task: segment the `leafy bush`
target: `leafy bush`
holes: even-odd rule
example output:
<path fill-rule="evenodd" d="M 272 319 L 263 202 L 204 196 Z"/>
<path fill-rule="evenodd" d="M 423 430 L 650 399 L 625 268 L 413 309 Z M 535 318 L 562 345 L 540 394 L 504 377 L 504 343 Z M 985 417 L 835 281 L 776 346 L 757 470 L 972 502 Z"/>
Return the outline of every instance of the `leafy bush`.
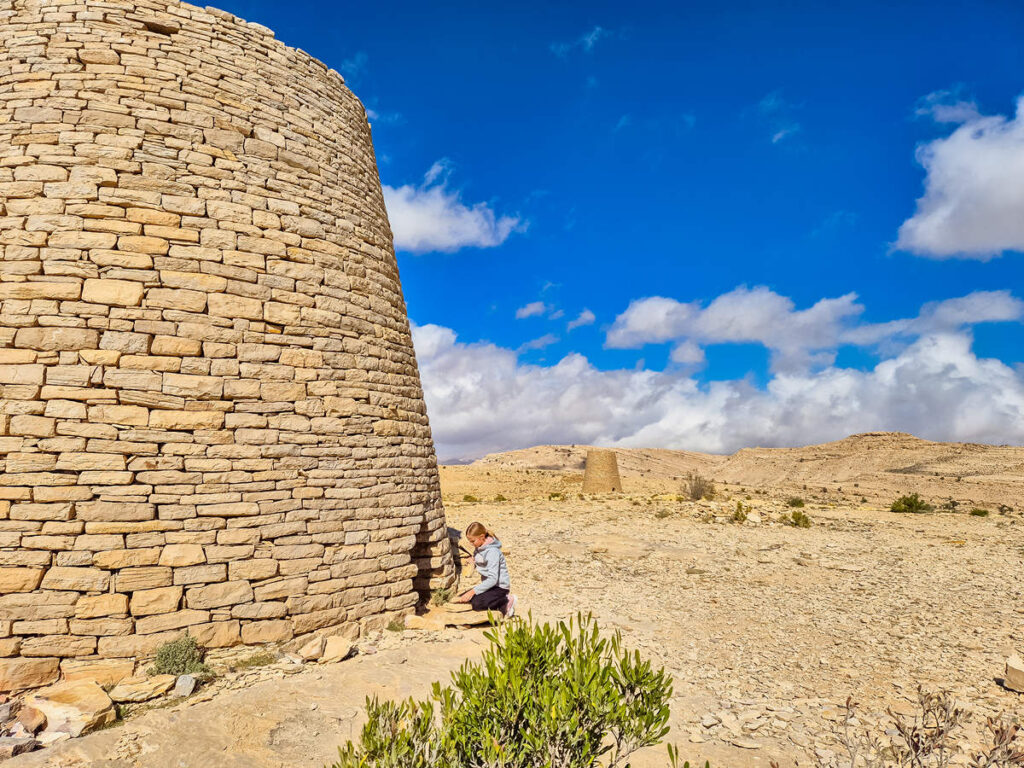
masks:
<path fill-rule="evenodd" d="M 806 505 L 804 499 L 800 497 L 795 496 L 788 499 L 786 503 L 788 507 L 795 508 L 802 508 Z"/>
<path fill-rule="evenodd" d="M 475 496 L 470 494 L 465 494 L 462 501 L 472 503 L 479 502 L 479 498 Z"/>
<path fill-rule="evenodd" d="M 695 472 L 690 472 L 687 476 L 683 488 L 685 495 L 692 501 L 698 501 L 703 499 L 712 500 L 715 495 L 715 487 L 712 481 Z"/>
<path fill-rule="evenodd" d="M 655 517 L 658 519 L 663 519 L 668 517 L 672 514 L 670 510 L 663 507 L 659 507 L 655 512 Z"/>
<path fill-rule="evenodd" d="M 504 496 L 505 495 L 499 493 L 495 496 L 494 501 L 497 502 L 504 502 L 509 500 Z"/>
<path fill-rule="evenodd" d="M 791 512 L 789 517 L 783 519 L 786 524 L 794 527 L 803 528 L 809 528 L 812 524 L 811 518 L 805 513 L 799 510 L 795 510 Z"/>
<path fill-rule="evenodd" d="M 479 663 L 466 662 L 445 688 L 436 682 L 431 698 L 423 701 L 383 702 L 367 699 L 368 721 L 357 744 L 350 741 L 340 749 L 335 768 L 474 768 L 478 766 L 592 768 L 600 765 L 623 768 L 634 751 L 660 742 L 668 731 L 669 700 L 673 691 L 669 675 L 622 648 L 619 634 L 603 639 L 592 617 L 580 617 L 554 627 L 515 620 L 486 633 L 491 644 Z M 670 758 L 675 765 L 679 756 L 670 750 Z"/>
<path fill-rule="evenodd" d="M 186 634 L 179 638 L 163 644 L 157 650 L 153 665 L 146 671 L 150 675 L 170 674 L 175 675 L 189 674 L 200 678 L 209 678 L 213 676 L 212 670 L 204 663 L 205 651 L 191 635 Z"/>
<path fill-rule="evenodd" d="M 933 506 L 920 498 L 919 493 L 902 496 L 894 501 L 889 509 L 896 513 L 908 513 L 917 514 L 930 512 L 934 510 Z"/>
<path fill-rule="evenodd" d="M 550 492 L 548 498 L 550 500 L 557 500 L 559 501 L 564 500 L 565 496 L 562 492 Z"/>
<path fill-rule="evenodd" d="M 970 516 L 981 517 L 986 517 L 990 514 L 989 510 L 980 508 L 972 508 L 969 513 Z"/>

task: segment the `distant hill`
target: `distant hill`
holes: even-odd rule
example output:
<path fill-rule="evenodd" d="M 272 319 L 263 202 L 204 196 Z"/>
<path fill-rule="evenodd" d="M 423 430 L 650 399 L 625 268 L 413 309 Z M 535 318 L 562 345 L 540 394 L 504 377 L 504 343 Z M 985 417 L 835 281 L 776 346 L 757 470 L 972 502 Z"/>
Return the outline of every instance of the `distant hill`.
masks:
<path fill-rule="evenodd" d="M 926 441 L 904 432 L 877 432 L 854 435 L 831 443 L 793 448 L 746 448 L 726 456 L 679 450 L 615 448 L 621 476 L 681 480 L 692 470 L 721 482 L 753 487 L 818 488 L 844 488 L 849 493 L 884 497 L 888 494 L 919 492 L 933 499 L 950 498 L 993 506 L 1003 504 L 1020 508 L 1024 505 L 1024 447 Z M 528 469 L 578 472 L 583 469 L 588 445 L 543 446 L 487 455 L 469 466 L 490 469 Z"/>

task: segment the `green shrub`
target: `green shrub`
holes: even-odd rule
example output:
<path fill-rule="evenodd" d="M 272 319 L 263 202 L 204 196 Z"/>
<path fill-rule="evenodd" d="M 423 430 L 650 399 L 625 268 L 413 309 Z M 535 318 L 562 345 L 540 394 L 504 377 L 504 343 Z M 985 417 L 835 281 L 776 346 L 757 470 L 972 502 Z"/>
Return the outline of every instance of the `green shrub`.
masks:
<path fill-rule="evenodd" d="M 555 501 L 559 501 L 564 500 L 565 496 L 562 492 L 550 492 L 548 498 L 550 500 Z"/>
<path fill-rule="evenodd" d="M 470 494 L 465 494 L 462 501 L 472 503 L 479 502 L 479 498 L 475 496 Z"/>
<path fill-rule="evenodd" d="M 811 518 L 805 513 L 799 510 L 795 510 L 791 512 L 789 517 L 783 519 L 787 525 L 800 528 L 809 528 L 812 524 Z"/>
<path fill-rule="evenodd" d="M 357 743 L 347 742 L 333 768 L 473 768 L 477 766 L 587 768 L 628 765 L 629 755 L 641 748 L 658 743 L 666 736 L 672 687 L 669 675 L 622 648 L 619 634 L 603 639 L 592 617 L 580 617 L 556 627 L 515 620 L 486 633 L 491 643 L 479 663 L 466 662 L 445 688 L 435 682 L 431 698 L 423 701 L 385 702 L 367 699 L 368 720 Z M 679 756 L 670 750 L 670 758 L 676 762 Z"/>
<path fill-rule="evenodd" d="M 505 495 L 499 493 L 495 496 L 494 501 L 497 502 L 504 502 L 509 500 L 504 496 Z"/>
<path fill-rule="evenodd" d="M 748 512 L 751 507 L 744 508 L 743 502 L 737 502 L 736 507 L 731 517 L 732 522 L 743 524 L 748 518 Z"/>
<path fill-rule="evenodd" d="M 970 516 L 981 517 L 986 517 L 990 515 L 989 510 L 980 508 L 972 508 L 969 513 Z"/>
<path fill-rule="evenodd" d="M 893 502 L 890 508 L 891 511 L 897 513 L 906 513 L 919 514 L 933 511 L 935 507 L 920 498 L 919 494 L 915 493 L 900 497 Z"/>
<path fill-rule="evenodd" d="M 386 627 L 386 630 L 392 632 L 399 632 L 404 631 L 405 627 L 404 620 L 396 618 L 389 621 Z"/>
<path fill-rule="evenodd" d="M 698 501 L 703 499 L 712 500 L 715 495 L 715 487 L 712 481 L 695 472 L 689 472 L 683 486 L 684 494 L 692 501 Z"/>
<path fill-rule="evenodd" d="M 213 676 L 212 670 L 204 663 L 205 651 L 191 635 L 186 634 L 180 638 L 163 644 L 157 650 L 153 665 L 146 671 L 150 675 L 168 674 L 175 675 L 189 674 L 200 678 L 208 678 Z"/>
<path fill-rule="evenodd" d="M 670 510 L 666 508 L 662 507 L 655 510 L 655 517 L 658 519 L 663 519 L 668 517 L 672 514 Z"/>
<path fill-rule="evenodd" d="M 806 505 L 804 499 L 800 497 L 795 496 L 789 498 L 786 503 L 788 507 L 795 508 L 802 508 Z"/>
<path fill-rule="evenodd" d="M 450 588 L 436 588 L 431 592 L 430 603 L 435 606 L 441 606 L 447 604 L 451 599 L 453 595 L 453 590 Z"/>

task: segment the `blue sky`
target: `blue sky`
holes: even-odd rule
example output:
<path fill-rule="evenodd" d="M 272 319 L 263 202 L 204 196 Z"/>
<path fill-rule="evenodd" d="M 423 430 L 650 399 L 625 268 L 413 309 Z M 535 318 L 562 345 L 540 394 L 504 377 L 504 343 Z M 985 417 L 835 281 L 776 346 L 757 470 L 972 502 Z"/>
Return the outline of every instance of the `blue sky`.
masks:
<path fill-rule="evenodd" d="M 335 3 L 229 0 L 220 7 L 266 26 L 341 72 L 368 108 L 434 433 L 443 459 L 546 442 L 592 442 L 730 451 L 748 444 L 788 445 L 838 438 L 855 431 L 897 428 L 930 438 L 1024 443 L 1024 123 L 1014 117 L 1024 86 L 1024 6 L 1017 2 L 787 3 L 724 2 L 688 7 L 675 3 Z"/>

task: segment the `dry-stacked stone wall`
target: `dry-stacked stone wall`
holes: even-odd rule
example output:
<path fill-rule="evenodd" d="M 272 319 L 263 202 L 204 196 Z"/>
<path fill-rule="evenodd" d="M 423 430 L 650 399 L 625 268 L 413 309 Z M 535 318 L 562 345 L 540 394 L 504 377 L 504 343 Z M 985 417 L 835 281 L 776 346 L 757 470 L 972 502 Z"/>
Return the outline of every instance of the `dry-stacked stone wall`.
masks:
<path fill-rule="evenodd" d="M 268 30 L 222 12 L 163 0 L 0 0 L 0 513 L 0 692 L 84 674 L 118 675 L 186 629 L 208 647 L 295 640 L 311 633 L 358 633 L 411 610 L 420 591 L 445 584 L 453 570 L 441 504 L 436 463 L 365 112 L 339 75 L 301 51 L 285 47 Z"/>

